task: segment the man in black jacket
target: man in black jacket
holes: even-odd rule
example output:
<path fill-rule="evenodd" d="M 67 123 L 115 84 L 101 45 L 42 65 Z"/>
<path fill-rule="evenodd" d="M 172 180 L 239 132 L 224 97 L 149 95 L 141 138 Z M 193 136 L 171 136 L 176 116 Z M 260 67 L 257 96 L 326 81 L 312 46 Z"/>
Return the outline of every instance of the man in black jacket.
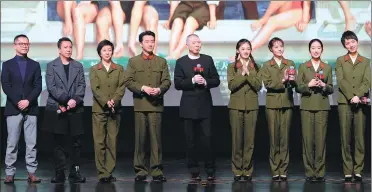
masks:
<path fill-rule="evenodd" d="M 197 35 L 191 34 L 186 38 L 189 54 L 177 59 L 174 74 L 175 89 L 183 91 L 180 104 L 180 115 L 185 131 L 187 143 L 188 166 L 193 180 L 201 180 L 197 158 L 197 142 L 199 139 L 202 143 L 202 147 L 204 156 L 205 170 L 209 181 L 215 180 L 215 162 L 212 147 L 211 136 L 211 132 L 212 98 L 210 91 L 211 88 L 218 87 L 220 83 L 219 76 L 211 56 L 200 54 L 201 45 L 201 41 Z"/>
<path fill-rule="evenodd" d="M 72 52 L 72 42 L 68 37 L 63 37 L 58 40 L 57 44 L 59 55 L 57 58 L 47 64 L 46 74 L 45 79 L 48 92 L 49 93 L 44 113 L 44 120 L 42 129 L 53 134 L 54 146 L 54 163 L 55 175 L 51 180 L 52 183 L 65 183 L 65 173 L 67 162 L 67 157 L 69 156 L 71 165 L 70 172 L 68 178 L 71 183 L 84 183 L 87 179 L 80 173 L 81 158 L 82 138 L 84 134 L 84 122 L 83 118 L 84 106 L 84 100 L 86 85 L 83 66 L 82 63 L 71 58 Z M 67 156 L 66 141 L 67 137 L 70 137 L 72 142 L 72 149 L 70 155 Z"/>

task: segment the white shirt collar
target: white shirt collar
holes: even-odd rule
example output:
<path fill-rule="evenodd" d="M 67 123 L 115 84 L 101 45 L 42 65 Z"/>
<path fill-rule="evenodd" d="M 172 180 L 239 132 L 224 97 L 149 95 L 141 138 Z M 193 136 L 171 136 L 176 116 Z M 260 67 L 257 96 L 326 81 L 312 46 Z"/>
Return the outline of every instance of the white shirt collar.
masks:
<path fill-rule="evenodd" d="M 351 59 L 353 64 L 355 64 L 355 62 L 358 56 L 358 55 L 357 53 L 355 57 L 350 56 L 352 55 L 350 53 L 349 56 Z"/>
<path fill-rule="evenodd" d="M 250 64 L 250 59 L 247 60 L 249 61 L 245 61 L 242 59 L 240 59 L 240 61 L 243 65 L 248 66 L 249 62 Z"/>
<path fill-rule="evenodd" d="M 280 67 L 282 60 L 283 59 L 278 60 L 280 59 L 276 59 L 274 56 L 274 61 L 276 62 L 279 67 Z"/>
<path fill-rule="evenodd" d="M 196 56 L 192 55 L 189 53 L 188 52 L 188 57 L 193 60 L 200 58 L 200 54 Z"/>
<path fill-rule="evenodd" d="M 314 62 L 312 62 L 312 64 L 316 72 L 318 70 L 320 63 L 320 61 L 316 63 Z"/>

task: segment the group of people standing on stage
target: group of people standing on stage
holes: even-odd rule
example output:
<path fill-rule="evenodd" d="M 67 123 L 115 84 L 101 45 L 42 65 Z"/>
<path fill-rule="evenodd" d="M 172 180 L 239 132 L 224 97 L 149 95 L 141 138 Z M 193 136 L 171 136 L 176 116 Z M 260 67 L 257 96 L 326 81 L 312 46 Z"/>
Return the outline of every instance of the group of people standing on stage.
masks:
<path fill-rule="evenodd" d="M 234 180 L 251 180 L 253 171 L 252 156 L 254 148 L 254 139 L 258 110 L 258 92 L 261 88 L 261 81 L 267 90 L 266 97 L 266 114 L 268 123 L 270 146 L 270 153 L 269 158 L 273 181 L 287 181 L 289 158 L 289 134 L 292 120 L 293 106 L 293 90 L 301 94 L 302 151 L 305 170 L 306 180 L 323 182 L 325 174 L 325 164 L 326 144 L 325 144 L 330 106 L 328 96 L 333 93 L 332 68 L 321 60 L 321 55 L 323 51 L 323 42 L 318 39 L 312 39 L 309 43 L 310 60 L 300 65 L 296 72 L 294 62 L 283 57 L 284 47 L 284 41 L 274 36 L 268 43 L 268 48 L 273 55 L 272 59 L 264 63 L 260 69 L 251 55 L 252 47 L 250 41 L 243 39 L 237 43 L 235 61 L 228 66 L 227 76 L 228 86 L 231 92 L 229 105 L 230 113 L 230 121 L 232 133 L 232 168 L 234 175 Z M 348 52 L 346 55 L 337 58 L 335 70 L 339 87 L 338 108 L 341 132 L 341 147 L 344 173 L 346 182 L 350 182 L 354 176 L 355 181 L 361 181 L 364 164 L 364 135 L 366 115 L 371 79 L 370 59 L 362 56 L 358 53 L 358 39 L 355 33 L 351 31 L 345 31 L 341 38 L 341 43 Z M 354 127 L 355 152 L 353 158 L 351 151 L 351 132 Z"/>
<path fill-rule="evenodd" d="M 252 155 L 254 150 L 255 130 L 258 113 L 258 93 L 263 83 L 267 90 L 266 99 L 266 114 L 268 123 L 270 146 L 270 163 L 273 181 L 287 181 L 289 154 L 289 133 L 291 125 L 293 109 L 293 90 L 301 94 L 301 105 L 303 158 L 307 181 L 324 181 L 325 165 L 327 121 L 330 108 L 328 97 L 333 91 L 332 68 L 321 60 L 323 45 L 321 40 L 313 39 L 309 43 L 310 60 L 300 65 L 296 72 L 294 62 L 284 57 L 284 40 L 274 37 L 267 44 L 274 57 L 259 67 L 252 54 L 252 43 L 246 39 L 239 40 L 236 46 L 235 61 L 229 64 L 227 71 L 228 88 L 231 90 L 230 101 L 228 105 L 232 136 L 232 169 L 235 181 L 243 180 L 252 181 L 253 167 Z M 134 169 L 136 174 L 135 181 L 144 181 L 150 173 L 154 181 L 163 182 L 167 180 L 163 173 L 161 136 L 162 114 L 164 107 L 164 95 L 172 85 L 166 60 L 152 53 L 156 45 L 156 34 L 151 31 L 144 31 L 139 36 L 142 53 L 130 59 L 126 70 L 120 65 L 111 61 L 115 47 L 109 40 L 102 40 L 96 48 L 101 62 L 91 67 L 89 75 L 93 95 L 92 118 L 95 158 L 99 182 L 112 182 L 116 180 L 113 174 L 115 168 L 117 136 L 121 125 L 121 102 L 126 87 L 133 93 L 135 125 Z M 83 118 L 84 107 L 83 102 L 86 85 L 82 63 L 72 59 L 72 41 L 64 36 L 57 43 L 59 57 L 47 64 L 46 83 L 49 94 L 44 114 L 43 129 L 53 133 L 54 141 L 54 163 L 55 175 L 50 181 L 54 183 L 64 183 L 67 158 L 65 148 L 67 135 L 72 139 L 71 165 L 68 178 L 71 182 L 80 183 L 86 180 L 80 170 L 81 140 L 84 133 Z M 215 180 L 215 159 L 211 140 L 212 98 L 210 89 L 220 86 L 220 79 L 212 57 L 200 53 L 202 42 L 196 34 L 187 35 L 186 44 L 189 50 L 188 54 L 177 60 L 174 73 L 175 89 L 183 91 L 180 103 L 180 115 L 187 142 L 187 164 L 192 180 L 201 181 L 197 148 L 201 147 L 203 151 L 204 166 L 208 181 Z M 18 143 L 22 127 L 25 133 L 26 153 L 26 164 L 29 182 L 37 183 L 41 181 L 35 174 L 38 164 L 36 157 L 36 144 L 38 105 L 37 99 L 41 91 L 41 72 L 39 63 L 27 57 L 30 43 L 26 35 L 19 35 L 14 38 L 15 57 L 3 63 L 1 82 L 7 98 L 5 110 L 8 134 L 5 162 L 6 183 L 13 183 L 16 170 L 15 165 L 18 149 Z M 354 175 L 355 181 L 361 181 L 364 163 L 364 132 L 367 107 L 365 103 L 369 94 L 370 84 L 370 59 L 362 56 L 358 53 L 358 39 L 353 31 L 345 31 L 340 40 L 348 53 L 337 59 L 335 71 L 339 88 L 338 108 L 340 120 L 343 167 L 345 181 L 351 181 Z M 145 144 L 148 132 L 151 147 L 150 166 L 145 165 Z M 350 153 L 351 127 L 354 127 L 355 147 L 354 159 Z"/>

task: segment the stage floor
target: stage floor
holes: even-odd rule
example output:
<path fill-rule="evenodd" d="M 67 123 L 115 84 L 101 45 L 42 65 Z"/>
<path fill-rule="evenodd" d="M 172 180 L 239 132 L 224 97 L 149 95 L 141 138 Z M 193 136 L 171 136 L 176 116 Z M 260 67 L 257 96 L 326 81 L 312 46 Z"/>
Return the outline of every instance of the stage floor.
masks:
<path fill-rule="evenodd" d="M 218 159 L 217 166 L 216 181 L 213 183 L 205 183 L 205 174 L 202 175 L 203 179 L 202 183 L 191 183 L 189 177 L 184 160 L 172 160 L 168 159 L 164 160 L 164 173 L 168 180 L 166 183 L 155 183 L 151 182 L 151 177 L 147 177 L 147 182 L 139 183 L 134 183 L 134 173 L 131 159 L 118 158 L 118 162 L 113 176 L 117 177 L 117 182 L 110 184 L 100 184 L 97 179 L 95 169 L 95 162 L 91 160 L 83 160 L 84 164 L 81 167 L 82 174 L 87 177 L 87 182 L 83 184 L 70 184 L 67 182 L 64 184 L 50 184 L 50 178 L 54 175 L 52 159 L 40 159 L 37 174 L 43 181 L 39 184 L 28 184 L 26 180 L 27 174 L 24 161 L 17 163 L 17 169 L 16 180 L 13 185 L 7 185 L 3 184 L 4 178 L 4 166 L 1 167 L 1 186 L 0 191 L 9 192 L 21 191 L 34 192 L 60 192 L 64 191 L 75 192 L 94 192 L 111 192 L 122 191 L 129 192 L 133 191 L 138 192 L 144 192 L 149 191 L 153 192 L 182 191 L 194 192 L 199 191 L 212 191 L 257 192 L 277 192 L 284 192 L 288 191 L 293 192 L 342 192 L 363 192 L 371 191 L 371 178 L 370 169 L 365 170 L 363 183 L 343 183 L 342 166 L 338 163 L 327 162 L 327 166 L 326 183 L 306 183 L 302 163 L 300 160 L 293 160 L 290 164 L 288 182 L 271 182 L 271 178 L 268 161 L 255 162 L 255 169 L 252 182 L 234 182 L 231 168 L 230 159 Z"/>

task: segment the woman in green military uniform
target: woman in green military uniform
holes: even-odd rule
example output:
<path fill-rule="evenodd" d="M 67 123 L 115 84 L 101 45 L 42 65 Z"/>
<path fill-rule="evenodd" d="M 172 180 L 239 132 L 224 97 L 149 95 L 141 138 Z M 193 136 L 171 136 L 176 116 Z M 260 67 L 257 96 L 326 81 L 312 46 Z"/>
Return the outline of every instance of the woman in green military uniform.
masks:
<path fill-rule="evenodd" d="M 370 59 L 362 56 L 358 53 L 358 38 L 354 32 L 350 31 L 345 31 L 342 36 L 341 41 L 343 46 L 347 49 L 348 53 L 345 55 L 337 58 L 335 70 L 336 74 L 339 94 L 338 95 L 338 107 L 341 135 L 341 147 L 343 163 L 343 170 L 345 177 L 345 181 L 348 182 L 352 181 L 353 174 L 356 181 L 362 181 L 362 174 L 364 166 L 364 158 L 365 148 L 364 133 L 367 109 L 369 110 L 367 105 L 363 103 L 363 97 L 369 97 L 369 90 L 371 86 L 371 74 Z M 354 127 L 354 133 L 355 147 L 354 158 L 351 156 L 351 149 L 350 145 L 351 141 L 351 135 L 352 127 Z"/>
<path fill-rule="evenodd" d="M 101 59 L 101 62 L 91 67 L 90 72 L 90 82 L 93 95 L 92 118 L 93 133 L 95 154 L 95 159 L 98 176 L 100 182 L 111 182 L 117 180 L 112 175 L 116 162 L 116 152 L 117 136 L 119 131 L 120 123 L 121 100 L 124 95 L 125 88 L 124 79 L 124 71 L 123 67 L 115 63 L 111 60 L 113 54 L 114 46 L 109 40 L 102 40 L 97 47 L 97 52 Z"/>
<path fill-rule="evenodd" d="M 252 157 L 254 146 L 254 139 L 258 110 L 258 92 L 261 88 L 261 82 L 257 75 L 259 68 L 255 62 L 251 53 L 251 42 L 245 38 L 238 41 L 236 48 L 235 62 L 230 64 L 227 69 L 227 75 L 228 87 L 231 92 L 229 104 L 228 106 L 230 115 L 230 122 L 232 133 L 232 170 L 234 174 L 234 180 L 238 181 L 242 179 L 249 181 L 252 179 L 253 166 Z"/>
<path fill-rule="evenodd" d="M 289 138 L 289 130 L 291 126 L 293 102 L 293 90 L 296 71 L 294 70 L 295 66 L 294 62 L 283 57 L 284 47 L 284 43 L 282 39 L 275 37 L 270 40 L 268 47 L 273 54 L 273 58 L 270 60 L 265 62 L 260 72 L 260 76 L 267 90 L 266 97 L 266 114 L 268 123 L 270 142 L 270 163 L 273 181 L 287 180 L 287 176 L 289 159 L 289 150 L 288 146 Z M 290 74 L 289 72 L 294 72 Z"/>
<path fill-rule="evenodd" d="M 301 114 L 302 130 L 303 160 L 305 168 L 306 180 L 309 181 L 324 181 L 325 169 L 325 161 L 326 145 L 325 141 L 326 137 L 328 118 L 330 107 L 328 96 L 333 93 L 332 74 L 332 67 L 321 61 L 321 55 L 323 51 L 323 43 L 318 39 L 312 39 L 309 43 L 309 51 L 312 59 L 300 65 L 298 72 L 296 91 L 301 94 Z"/>

